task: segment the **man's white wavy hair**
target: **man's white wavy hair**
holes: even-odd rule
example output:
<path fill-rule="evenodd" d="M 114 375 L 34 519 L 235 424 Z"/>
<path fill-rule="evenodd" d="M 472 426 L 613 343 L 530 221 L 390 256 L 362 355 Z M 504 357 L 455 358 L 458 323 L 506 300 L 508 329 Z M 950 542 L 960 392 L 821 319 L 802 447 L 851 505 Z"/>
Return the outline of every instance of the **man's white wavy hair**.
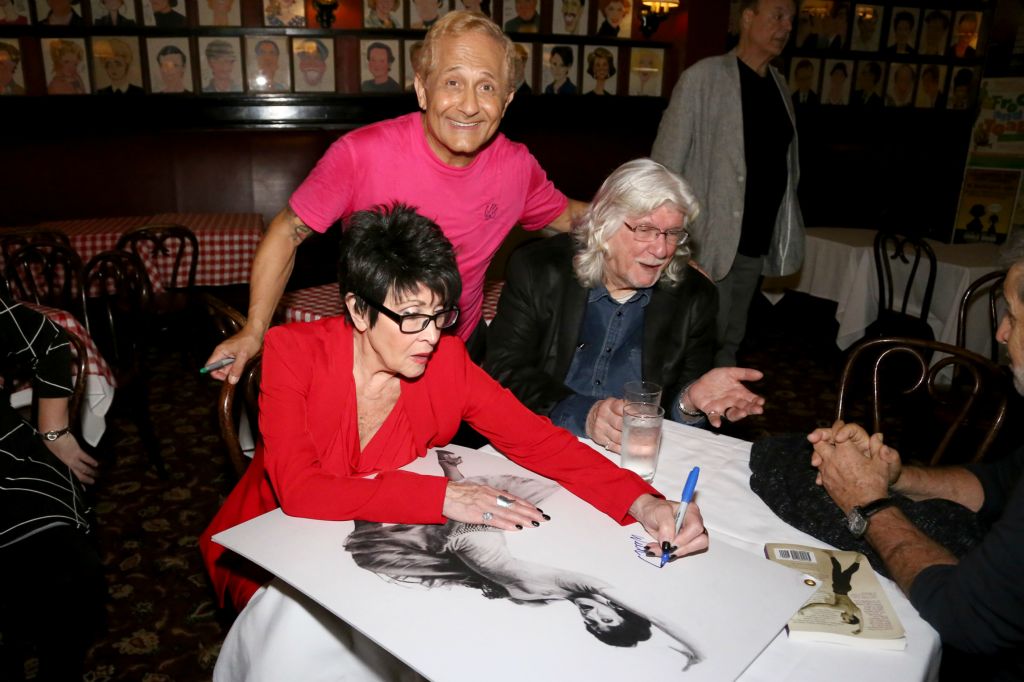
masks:
<path fill-rule="evenodd" d="M 575 275 L 582 286 L 589 289 L 603 283 L 606 257 L 609 252 L 608 242 L 625 223 L 649 215 L 666 204 L 684 215 L 684 228 L 698 216 L 700 208 L 691 188 L 684 179 L 651 159 L 639 158 L 621 165 L 604 181 L 586 212 L 574 222 L 572 233 L 576 247 L 574 262 Z M 681 240 L 670 262 L 661 275 L 661 279 L 677 282 L 682 278 L 691 254 L 689 240 Z"/>

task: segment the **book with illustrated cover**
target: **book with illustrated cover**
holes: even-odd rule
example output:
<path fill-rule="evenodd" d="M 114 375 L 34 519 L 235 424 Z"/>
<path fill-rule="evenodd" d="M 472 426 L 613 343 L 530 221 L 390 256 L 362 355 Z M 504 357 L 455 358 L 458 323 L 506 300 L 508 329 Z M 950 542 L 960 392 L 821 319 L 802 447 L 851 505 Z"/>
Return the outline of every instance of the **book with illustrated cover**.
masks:
<path fill-rule="evenodd" d="M 768 543 L 764 549 L 768 559 L 802 572 L 818 583 L 818 589 L 788 622 L 787 627 L 790 639 L 797 641 L 822 641 L 881 649 L 902 650 L 906 648 L 905 632 L 874 571 L 865 557 L 858 552 L 821 549 L 799 545 Z"/>

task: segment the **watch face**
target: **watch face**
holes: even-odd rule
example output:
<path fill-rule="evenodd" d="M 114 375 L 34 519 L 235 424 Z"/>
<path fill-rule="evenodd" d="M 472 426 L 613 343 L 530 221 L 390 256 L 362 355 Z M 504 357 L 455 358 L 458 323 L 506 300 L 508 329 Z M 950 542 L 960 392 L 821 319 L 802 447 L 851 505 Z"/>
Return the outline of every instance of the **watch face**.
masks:
<path fill-rule="evenodd" d="M 847 516 L 847 522 L 848 528 L 851 534 L 858 538 L 862 536 L 866 530 L 867 526 L 867 520 L 861 513 L 860 508 L 854 507 Z"/>

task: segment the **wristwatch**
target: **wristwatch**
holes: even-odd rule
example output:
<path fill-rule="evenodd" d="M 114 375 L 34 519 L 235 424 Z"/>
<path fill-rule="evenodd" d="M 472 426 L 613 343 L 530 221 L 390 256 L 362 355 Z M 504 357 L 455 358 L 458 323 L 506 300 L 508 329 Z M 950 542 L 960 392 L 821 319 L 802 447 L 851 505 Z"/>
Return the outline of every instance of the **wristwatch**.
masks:
<path fill-rule="evenodd" d="M 70 431 L 70 425 L 61 429 L 40 433 L 39 436 L 47 441 L 51 442 L 55 441 Z"/>
<path fill-rule="evenodd" d="M 861 538 L 867 529 L 870 516 L 888 507 L 895 505 L 896 501 L 894 497 L 885 497 L 873 501 L 863 506 L 854 506 L 846 517 L 847 527 L 851 534 L 856 538 Z"/>

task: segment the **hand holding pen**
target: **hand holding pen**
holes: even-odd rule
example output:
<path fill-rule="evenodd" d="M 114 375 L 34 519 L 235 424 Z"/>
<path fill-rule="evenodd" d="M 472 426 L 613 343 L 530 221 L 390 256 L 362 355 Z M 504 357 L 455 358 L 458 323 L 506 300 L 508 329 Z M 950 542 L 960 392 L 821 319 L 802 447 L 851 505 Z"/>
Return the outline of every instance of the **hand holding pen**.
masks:
<path fill-rule="evenodd" d="M 683 520 L 685 516 L 693 497 L 699 475 L 699 467 L 694 466 L 691 471 L 684 486 L 679 507 L 677 509 L 674 527 L 674 538 L 678 537 L 683 524 Z M 662 553 L 660 567 L 662 567 L 671 560 L 671 554 L 673 549 L 669 542 L 662 542 Z"/>

